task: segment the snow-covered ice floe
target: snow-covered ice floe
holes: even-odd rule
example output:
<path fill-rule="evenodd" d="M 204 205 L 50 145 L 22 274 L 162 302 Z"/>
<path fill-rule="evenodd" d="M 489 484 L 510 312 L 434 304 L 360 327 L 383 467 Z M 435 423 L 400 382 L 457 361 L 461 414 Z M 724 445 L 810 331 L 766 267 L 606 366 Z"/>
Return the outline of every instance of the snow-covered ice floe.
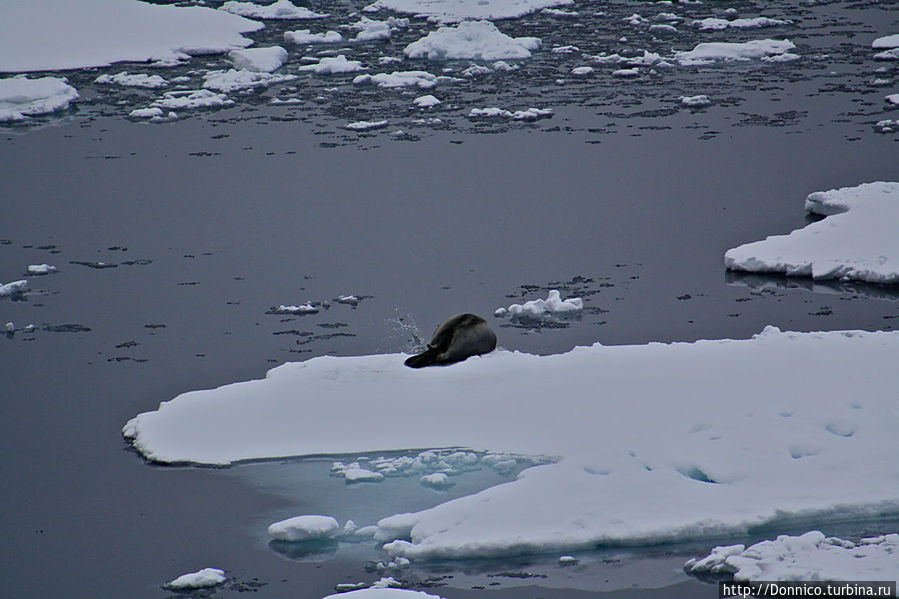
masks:
<path fill-rule="evenodd" d="M 319 74 L 338 74 L 362 71 L 367 69 L 360 61 L 348 60 L 345 55 L 341 54 L 333 57 L 326 57 L 322 58 L 316 63 L 305 65 L 298 67 L 298 71 L 310 71 Z"/>
<path fill-rule="evenodd" d="M 270 73 L 278 69 L 286 62 L 288 55 L 287 51 L 283 47 L 277 46 L 263 47 L 238 50 L 234 50 L 229 53 L 229 57 L 236 68 L 253 71 Z"/>
<path fill-rule="evenodd" d="M 252 41 L 240 34 L 262 29 L 264 24 L 215 9 L 196 6 L 186 7 L 148 3 L 136 0 L 84 0 L 77 2 L 59 2 L 55 0 L 4 0 L 0 22 L 0 72 L 19 72 L 73 69 L 108 65 L 115 62 L 144 62 L 150 60 L 169 61 L 183 59 L 195 54 L 221 53 L 251 45 Z"/>
<path fill-rule="evenodd" d="M 346 129 L 356 131 L 364 131 L 383 128 L 389 125 L 389 120 L 380 120 L 378 121 L 357 121 L 349 123 L 345 126 Z"/>
<path fill-rule="evenodd" d="M 308 302 L 300 305 L 286 305 L 282 304 L 271 308 L 267 312 L 268 314 L 287 315 L 291 315 L 314 314 L 320 311 L 320 307 Z"/>
<path fill-rule="evenodd" d="M 708 106 L 712 103 L 708 96 L 704 94 L 699 95 L 691 96 L 681 96 L 679 99 L 682 105 L 695 108 Z"/>
<path fill-rule="evenodd" d="M 462 447 L 560 458 L 554 463 L 528 468 L 513 481 L 415 513 L 400 514 L 378 521 L 378 537 L 393 556 L 455 558 L 584 549 L 603 544 L 645 544 L 743 534 L 764 526 L 794 526 L 833 518 L 873 518 L 899 515 L 899 441 L 895 391 L 899 384 L 899 332 L 843 331 L 793 334 L 771 327 L 750 339 L 630 346 L 590 346 L 547 357 L 500 350 L 450 367 L 416 371 L 403 366 L 404 354 L 316 358 L 275 368 L 264 379 L 186 393 L 130 420 L 122 431 L 149 460 L 165 463 L 229 464 L 236 461 L 291 456 L 372 452 L 425 447 Z"/>
<path fill-rule="evenodd" d="M 432 95 L 428 94 L 428 95 L 419 96 L 413 100 L 413 104 L 421 108 L 428 108 L 436 106 L 442 103 L 442 101 Z"/>
<path fill-rule="evenodd" d="M 353 79 L 353 83 L 357 85 L 365 85 L 372 84 L 379 87 L 390 88 L 416 86 L 423 89 L 429 89 L 435 87 L 438 83 L 439 77 L 425 71 L 395 71 L 391 73 L 381 73 L 373 75 L 364 74 L 357 76 Z"/>
<path fill-rule="evenodd" d="M 580 313 L 583 309 L 583 298 L 569 298 L 562 300 L 559 290 L 549 290 L 547 299 L 538 299 L 529 301 L 522 304 L 512 304 L 507 308 L 498 308 L 493 314 L 498 317 L 510 316 L 514 319 L 540 319 L 549 318 L 560 315 L 567 315 L 575 313 Z"/>
<path fill-rule="evenodd" d="M 511 111 L 495 107 L 487 108 L 472 108 L 467 116 L 472 119 L 489 118 L 501 118 L 524 121 L 535 121 L 542 118 L 547 118 L 553 115 L 552 109 L 542 109 L 534 107 L 525 110 Z"/>
<path fill-rule="evenodd" d="M 701 65 L 720 60 L 727 61 L 746 61 L 756 59 L 766 61 L 792 59 L 798 55 L 788 52 L 796 47 L 790 40 L 780 40 L 766 39 L 739 43 L 735 42 L 718 42 L 700 43 L 693 50 L 684 52 L 675 52 L 675 60 L 684 65 Z"/>
<path fill-rule="evenodd" d="M 238 70 L 231 69 L 227 70 L 211 71 L 204 75 L 203 88 L 211 89 L 226 93 L 246 89 L 251 89 L 268 86 L 276 83 L 280 83 L 297 79 L 297 75 L 280 74 L 242 69 Z"/>
<path fill-rule="evenodd" d="M 899 284 L 899 182 L 877 182 L 810 194 L 805 203 L 806 211 L 826 218 L 785 235 L 777 235 L 728 250 L 725 255 L 725 264 L 728 269 L 752 272 L 767 272 L 824 279 L 853 280 L 884 284 Z"/>
<path fill-rule="evenodd" d="M 188 590 L 206 588 L 216 586 L 226 581 L 225 572 L 222 570 L 214 568 L 205 568 L 196 572 L 185 574 L 167 583 L 166 588 L 177 590 Z"/>
<path fill-rule="evenodd" d="M 331 31 L 316 33 L 312 33 L 307 29 L 304 30 L 288 31 L 284 33 L 284 38 L 286 42 L 299 45 L 306 44 L 326 44 L 339 43 L 343 41 L 343 37 L 338 31 Z"/>
<path fill-rule="evenodd" d="M 740 18 L 731 20 L 719 18 L 707 18 L 693 21 L 692 25 L 702 31 L 732 29 L 751 29 L 772 27 L 792 24 L 791 20 L 783 20 L 764 17 L 757 17 L 755 18 Z"/>
<path fill-rule="evenodd" d="M 546 8 L 573 4 L 574 0 L 480 0 L 476 2 L 455 0 L 430 0 L 426 2 L 419 0 L 377 0 L 363 10 L 373 12 L 384 9 L 419 16 L 425 16 L 436 22 L 447 23 L 481 19 L 494 20 L 517 18 Z"/>
<path fill-rule="evenodd" d="M 305 7 L 295 5 L 289 0 L 277 0 L 272 4 L 262 5 L 252 2 L 246 2 L 234 0 L 228 0 L 219 9 L 245 17 L 264 19 L 297 20 L 325 18 L 329 14 L 316 13 Z"/>
<path fill-rule="evenodd" d="M 144 73 L 134 74 L 129 74 L 126 70 L 114 75 L 104 74 L 97 77 L 94 82 L 101 84 L 113 84 L 127 87 L 154 88 L 159 88 L 168 86 L 170 82 L 158 75 L 149 75 Z"/>
<path fill-rule="evenodd" d="M 0 297 L 7 297 L 17 295 L 24 293 L 28 286 L 28 280 L 17 280 L 4 284 L 0 283 Z"/>
<path fill-rule="evenodd" d="M 430 60 L 451 60 L 462 59 L 492 61 L 502 59 L 522 59 L 531 57 L 531 52 L 541 46 L 541 39 L 534 37 L 511 37 L 503 33 L 490 21 L 465 21 L 455 26 L 445 26 L 406 46 L 403 53 L 410 58 L 426 58 Z"/>
<path fill-rule="evenodd" d="M 371 587 L 373 588 L 355 590 L 347 592 L 342 592 L 328 596 L 322 599 L 443 599 L 439 596 L 420 591 L 385 587 Z"/>
<path fill-rule="evenodd" d="M 150 108 L 156 108 L 172 110 L 210 108 L 215 108 L 233 105 L 234 101 L 229 98 L 223 93 L 217 93 L 204 88 L 199 90 L 185 90 L 166 92 L 161 99 L 154 101 Z"/>
<path fill-rule="evenodd" d="M 42 264 L 33 264 L 27 266 L 27 271 L 28 275 L 37 275 L 37 276 L 50 274 L 57 271 L 57 267 L 49 264 L 44 263 Z"/>
<path fill-rule="evenodd" d="M 274 523 L 268 527 L 268 533 L 274 540 L 297 542 L 335 538 L 340 531 L 339 523 L 332 517 L 317 515 L 301 515 Z"/>
<path fill-rule="evenodd" d="M 707 557 L 700 559 L 691 559 L 684 566 L 688 573 L 700 575 L 731 575 L 738 581 L 811 581 L 840 580 L 895 580 L 899 572 L 899 534 L 890 534 L 861 539 L 858 543 L 834 537 L 827 537 L 819 531 L 812 531 L 799 536 L 780 535 L 774 540 L 763 541 L 746 548 L 743 544 L 715 547 Z"/>
<path fill-rule="evenodd" d="M 409 27 L 409 18 L 403 18 L 389 17 L 385 21 L 374 20 L 363 16 L 358 22 L 347 25 L 346 28 L 359 31 L 353 41 L 358 42 L 363 42 L 389 39 L 394 31 Z"/>
<path fill-rule="evenodd" d="M 54 112 L 67 109 L 71 103 L 79 98 L 79 94 L 75 88 L 69 85 L 67 78 L 47 77 L 31 79 L 23 76 L 0 79 L 0 122 L 17 121 L 24 120 L 32 116 Z"/>

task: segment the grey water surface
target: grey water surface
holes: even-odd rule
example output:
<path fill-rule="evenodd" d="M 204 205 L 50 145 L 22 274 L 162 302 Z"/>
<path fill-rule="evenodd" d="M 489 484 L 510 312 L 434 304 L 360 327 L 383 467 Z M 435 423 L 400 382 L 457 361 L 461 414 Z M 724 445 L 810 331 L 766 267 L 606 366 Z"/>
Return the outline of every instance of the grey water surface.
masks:
<path fill-rule="evenodd" d="M 798 24 L 788 31 L 727 34 L 730 40 L 790 36 L 803 58 L 778 65 L 744 64 L 662 70 L 636 81 L 564 79 L 577 58 L 542 53 L 518 71 L 433 92 L 450 99 L 430 126 L 408 106 L 419 92 L 356 90 L 347 78 L 315 79 L 246 95 L 232 108 L 194 113 L 169 124 L 131 123 L 119 102 L 146 105 L 145 92 L 108 91 L 90 83 L 103 69 L 65 73 L 82 87 L 83 103 L 75 111 L 0 130 L 0 283 L 28 278 L 26 295 L 0 299 L 0 323 L 13 322 L 16 333 L 0 338 L 1 597 L 168 597 L 163 582 L 207 566 L 226 569 L 231 579 L 211 596 L 324 597 L 339 583 L 371 582 L 386 574 L 371 565 L 387 558 L 371 543 L 285 549 L 270 545 L 264 528 L 280 518 L 307 513 L 376 517 L 426 507 L 510 479 L 489 469 L 465 474 L 447 492 L 423 488 L 414 477 L 353 486 L 328 474 L 330 459 L 272 461 L 223 469 L 155 466 L 143 461 L 120 436 L 125 421 L 183 392 L 257 378 L 278 364 L 317 356 L 408 352 L 450 314 L 467 311 L 487 316 L 504 348 L 543 354 L 563 352 L 577 345 L 691 341 L 704 338 L 748 338 L 768 325 L 799 331 L 851 329 L 892 330 L 899 321 L 899 289 L 725 273 L 722 254 L 731 247 L 804 226 L 803 197 L 815 191 L 899 177 L 899 135 L 876 132 L 874 122 L 899 115 L 881 102 L 884 89 L 865 86 L 871 76 L 896 77 L 897 66 L 871 61 L 870 39 L 899 30 L 899 16 L 892 2 L 786 3 L 765 15 L 790 17 Z M 521 556 L 498 561 L 419 564 L 392 574 L 414 587 L 446 597 L 714 597 L 718 589 L 682 574 L 682 562 L 719 544 L 753 539 L 727 539 L 686 546 L 600 549 L 579 556 L 578 567 L 561 568 L 555 556 Z M 551 288 L 585 299 L 581 317 L 540 326 L 493 318 L 495 308 L 545 296 Z M 469 108 L 495 105 L 513 109 L 550 106 L 555 115 L 533 123 L 485 123 L 465 118 Z M 546 45 L 578 42 L 576 33 L 542 14 L 509 25 L 519 35 L 541 35 Z M 600 34 L 585 51 L 617 51 L 619 21 L 590 16 Z M 701 38 L 685 30 L 686 40 L 655 40 L 627 31 L 635 47 L 689 49 Z M 618 17 L 657 10 L 653 2 L 589 3 Z M 865 522 L 825 530 L 854 537 L 895 529 L 895 522 Z M 387 115 L 390 128 L 359 134 L 341 128 L 347 121 Z M 700 111 L 679 107 L 678 96 L 709 92 L 716 103 Z M 320 310 L 306 316 L 271 314 L 273 306 L 309 302 Z M 287 93 L 304 100 L 296 107 L 271 106 L 266 100 Z M 55 274 L 25 277 L 28 264 L 57 265 Z M 768 3 L 728 2 L 750 15 Z M 765 386 L 763 372 L 732 383 Z M 346 293 L 360 297 L 356 305 L 334 301 Z M 331 99 L 317 100 L 333 84 L 340 88 Z"/>

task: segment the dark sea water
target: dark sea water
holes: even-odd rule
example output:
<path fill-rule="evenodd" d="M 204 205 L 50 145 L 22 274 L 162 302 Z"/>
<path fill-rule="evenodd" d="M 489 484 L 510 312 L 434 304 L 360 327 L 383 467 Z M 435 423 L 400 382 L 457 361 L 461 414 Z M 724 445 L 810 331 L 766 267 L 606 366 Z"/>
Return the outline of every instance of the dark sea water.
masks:
<path fill-rule="evenodd" d="M 543 354 L 567 351 L 576 345 L 690 341 L 703 338 L 748 338 L 768 324 L 797 331 L 850 329 L 891 330 L 899 323 L 899 289 L 726 274 L 722 257 L 727 248 L 804 226 L 803 198 L 813 191 L 899 178 L 899 135 L 876 133 L 873 123 L 899 115 L 882 104 L 884 90 L 864 85 L 872 76 L 896 77 L 896 64 L 870 61 L 870 39 L 899 31 L 899 15 L 893 3 L 784 3 L 780 10 L 799 24 L 786 32 L 729 33 L 729 40 L 791 37 L 804 58 L 793 63 L 674 69 L 642 81 L 553 82 L 582 60 L 538 56 L 505 82 L 491 79 L 433 93 L 451 97 L 440 127 L 416 125 L 407 105 L 419 92 L 355 91 L 345 78 L 296 84 L 305 103 L 290 109 L 265 104 L 272 89 L 242 98 L 236 107 L 157 125 L 128 122 L 113 93 L 89 85 L 101 70 L 66 74 L 84 84 L 79 111 L 0 131 L 0 282 L 24 278 L 27 264 L 57 265 L 56 274 L 30 278 L 26 296 L 0 299 L 0 324 L 12 320 L 19 331 L 0 340 L 1 597 L 168 597 L 163 582 L 207 566 L 226 569 L 231 580 L 213 596 L 324 597 L 339 583 L 377 580 L 363 564 L 385 558 L 371 543 L 287 550 L 270 545 L 264 530 L 273 521 L 302 513 L 324 513 L 343 518 L 365 504 L 372 518 L 422 508 L 507 480 L 494 472 L 467 473 L 451 491 L 436 492 L 403 478 L 352 486 L 328 475 L 329 459 L 268 462 L 224 469 L 153 467 L 128 448 L 120 429 L 128 419 L 186 391 L 260 377 L 277 364 L 319 356 L 409 351 L 445 317 L 466 310 L 487 316 L 505 348 Z M 559 568 L 556 555 L 513 558 L 500 562 L 422 564 L 395 574 L 410 585 L 451 598 L 609 597 L 648 598 L 714 597 L 718 589 L 682 574 L 682 563 L 717 543 L 692 546 L 602 549 L 583 555 L 577 568 Z M 495 308 L 542 296 L 551 288 L 585 299 L 581 318 L 538 329 L 491 317 Z M 554 117 L 529 124 L 472 122 L 465 117 L 470 106 L 553 107 Z M 577 43 L 576 35 L 537 15 L 513 26 L 559 43 Z M 340 128 L 350 120 L 381 115 L 395 119 L 396 126 L 361 135 Z M 274 305 L 327 302 L 316 315 L 290 316 L 266 314 Z M 717 104 L 699 111 L 676 107 L 677 96 L 709 92 Z M 825 530 L 851 536 L 895 529 L 896 523 L 875 522 Z M 615 16 L 671 10 L 636 1 L 606 5 Z M 340 100 L 315 102 L 320 87 L 340 84 Z M 615 49 L 613 24 L 590 52 Z M 763 3 L 732 2 L 744 16 L 755 16 Z M 342 293 L 363 297 L 356 307 L 332 301 Z M 734 383 L 765 387 L 764 372 Z M 686 41 L 665 44 L 688 50 L 698 39 L 694 31 Z"/>

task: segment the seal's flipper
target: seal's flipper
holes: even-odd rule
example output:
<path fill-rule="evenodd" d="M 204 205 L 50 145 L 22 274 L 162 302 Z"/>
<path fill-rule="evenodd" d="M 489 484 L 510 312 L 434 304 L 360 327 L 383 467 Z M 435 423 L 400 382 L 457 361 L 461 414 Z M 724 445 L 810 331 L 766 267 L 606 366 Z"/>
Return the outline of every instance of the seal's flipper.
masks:
<path fill-rule="evenodd" d="M 404 363 L 405 365 L 412 368 L 420 368 L 437 364 L 437 360 L 439 352 L 433 348 L 429 348 L 422 353 L 409 357 Z"/>

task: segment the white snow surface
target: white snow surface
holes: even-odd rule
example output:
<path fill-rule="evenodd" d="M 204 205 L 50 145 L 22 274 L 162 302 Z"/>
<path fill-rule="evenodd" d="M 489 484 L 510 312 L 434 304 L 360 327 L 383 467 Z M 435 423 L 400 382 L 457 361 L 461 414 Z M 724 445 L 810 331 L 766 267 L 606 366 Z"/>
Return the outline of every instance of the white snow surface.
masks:
<path fill-rule="evenodd" d="M 129 74 L 126 70 L 115 75 L 103 74 L 96 78 L 95 82 L 101 84 L 114 84 L 129 87 L 154 88 L 159 88 L 168 86 L 170 82 L 158 75 L 149 75 L 144 73 L 136 74 Z"/>
<path fill-rule="evenodd" d="M 272 369 L 264 379 L 186 393 L 130 420 L 122 431 L 148 459 L 164 463 L 228 464 L 235 461 L 289 456 L 373 452 L 426 447 L 457 447 L 558 457 L 560 461 L 523 470 L 516 480 L 415 513 L 392 516 L 378 522 L 378 537 L 393 556 L 454 558 L 584 549 L 608 543 L 655 543 L 738 534 L 759 526 L 793 525 L 827 519 L 893 516 L 899 512 L 899 437 L 895 391 L 899 384 L 899 332 L 845 331 L 793 334 L 770 327 L 752 339 L 630 346 L 590 346 L 547 357 L 499 350 L 450 367 L 415 370 L 403 366 L 404 354 L 317 358 Z"/>
<path fill-rule="evenodd" d="M 512 304 L 507 308 L 499 308 L 493 313 L 497 316 L 504 316 L 508 315 L 514 318 L 520 318 L 541 319 L 559 315 L 575 313 L 583 310 L 583 298 L 569 298 L 562 300 L 559 290 L 550 290 L 546 299 L 539 299 L 528 301 L 523 304 Z"/>
<path fill-rule="evenodd" d="M 883 48 L 887 49 L 899 47 L 899 33 L 891 35 L 882 37 L 875 39 L 872 43 L 872 48 L 878 49 Z"/>
<path fill-rule="evenodd" d="M 185 574 L 165 584 L 167 588 L 178 590 L 183 590 L 196 589 L 216 586 L 225 582 L 226 578 L 223 570 L 212 568 L 205 568 L 196 572 Z"/>
<path fill-rule="evenodd" d="M 357 131 L 364 131 L 382 128 L 387 126 L 390 122 L 388 120 L 370 121 L 366 121 L 362 120 L 349 123 L 344 127 L 347 129 Z"/>
<path fill-rule="evenodd" d="M 219 9 L 246 17 L 264 19 L 299 20 L 323 18 L 330 15 L 326 14 L 316 13 L 303 6 L 297 6 L 288 0 L 277 0 L 273 3 L 265 5 L 257 4 L 253 2 L 245 2 L 234 0 L 230 0 L 222 5 Z"/>
<path fill-rule="evenodd" d="M 754 272 L 770 272 L 824 279 L 859 280 L 873 283 L 894 284 L 899 282 L 899 182 L 876 182 L 810 194 L 805 203 L 806 211 L 826 218 L 785 235 L 777 235 L 728 250 L 724 256 L 727 269 Z"/>
<path fill-rule="evenodd" d="M 327 596 L 323 599 L 441 599 L 441 597 L 420 591 L 383 587 L 381 588 L 375 588 L 363 589 L 339 593 Z"/>
<path fill-rule="evenodd" d="M 294 542 L 327 539 L 337 536 L 340 531 L 339 523 L 333 517 L 318 515 L 301 515 L 274 523 L 268 527 L 268 533 L 273 539 Z"/>
<path fill-rule="evenodd" d="M 500 117 L 514 120 L 529 121 L 535 121 L 541 118 L 551 117 L 553 114 L 553 109 L 542 109 L 534 107 L 525 110 L 511 111 L 495 107 L 487 108 L 472 108 L 467 116 L 472 119 L 483 118 L 491 118 Z"/>
<path fill-rule="evenodd" d="M 300 71 L 311 71 L 317 74 L 338 74 L 362 71 L 367 69 L 360 61 L 348 60 L 345 55 L 341 54 L 333 57 L 326 57 L 322 58 L 316 63 L 302 66 L 297 69 Z"/>
<path fill-rule="evenodd" d="M 353 79 L 353 83 L 357 85 L 373 84 L 379 87 L 392 88 L 401 87 L 416 86 L 423 89 L 429 89 L 435 87 L 439 81 L 437 76 L 425 71 L 395 71 L 391 73 L 381 73 L 373 75 L 364 74 L 357 76 Z"/>
<path fill-rule="evenodd" d="M 503 33 L 490 21 L 464 21 L 455 26 L 444 26 L 405 47 L 404 52 L 408 58 L 426 58 L 430 60 L 451 60 L 462 59 L 490 61 L 504 59 L 517 59 L 530 58 L 531 51 L 541 47 L 541 39 L 534 37 L 511 37 Z"/>
<path fill-rule="evenodd" d="M 468 20 L 495 20 L 517 18 L 550 7 L 574 4 L 574 0 L 407 0 L 378 0 L 364 9 L 371 12 L 384 9 L 419 16 L 425 16 L 434 21 L 444 23 L 453 23 Z"/>
<path fill-rule="evenodd" d="M 10 296 L 24 292 L 28 286 L 28 280 L 17 280 L 4 284 L 0 283 L 0 297 Z"/>
<path fill-rule="evenodd" d="M 766 39 L 744 42 L 718 42 L 700 43 L 693 50 L 684 52 L 675 52 L 675 59 L 685 65 L 698 65 L 705 64 L 719 60 L 734 61 L 744 61 L 769 58 L 773 56 L 782 55 L 795 48 L 795 44 L 788 40 L 781 40 Z"/>
<path fill-rule="evenodd" d="M 270 73 L 278 69 L 286 62 L 288 55 L 287 51 L 283 47 L 277 46 L 234 50 L 229 53 L 229 57 L 236 68 L 253 71 Z"/>
<path fill-rule="evenodd" d="M 419 96 L 413 100 L 413 104 L 419 107 L 424 108 L 428 108 L 433 107 L 442 103 L 442 101 L 432 95 L 428 94 L 428 95 Z"/>
<path fill-rule="evenodd" d="M 33 264 L 27 266 L 27 273 L 30 275 L 44 275 L 52 273 L 57 271 L 57 267 L 55 266 L 44 263 L 40 264 Z"/>
<path fill-rule="evenodd" d="M 238 70 L 230 69 L 229 70 L 211 71 L 205 74 L 203 88 L 211 89 L 226 93 L 244 89 L 249 89 L 268 86 L 274 84 L 298 79 L 296 75 L 280 74 L 242 69 Z"/>
<path fill-rule="evenodd" d="M 686 106 L 693 107 L 703 107 L 712 104 L 708 96 L 704 94 L 699 95 L 691 96 L 682 96 L 679 98 L 681 103 Z"/>
<path fill-rule="evenodd" d="M 741 18 L 730 20 L 719 18 L 709 18 L 693 21 L 693 26 L 703 31 L 711 30 L 738 29 L 750 29 L 771 27 L 792 24 L 792 21 L 775 19 L 764 17 L 758 17 L 754 18 Z"/>
<path fill-rule="evenodd" d="M 79 94 L 75 88 L 69 85 L 67 78 L 47 77 L 33 79 L 22 76 L 0 79 L 0 122 L 23 120 L 31 116 L 49 113 L 67 109 L 70 103 L 79 98 Z"/>
<path fill-rule="evenodd" d="M 251 45 L 252 41 L 239 34 L 261 29 L 264 24 L 218 10 L 199 6 L 183 7 L 148 3 L 136 0 L 81 0 L 77 2 L 62 2 L 55 0 L 3 0 L 0 22 L 0 72 L 26 72 L 73 69 L 108 65 L 118 61 L 143 62 L 151 59 L 169 61 L 185 59 L 194 54 L 220 53 Z"/>
<path fill-rule="evenodd" d="M 284 38 L 286 42 L 297 44 L 323 44 L 338 43 L 343 41 L 343 37 L 338 31 L 331 31 L 316 33 L 312 33 L 307 29 L 304 30 L 288 31 L 284 33 Z"/>
<path fill-rule="evenodd" d="M 162 98 L 153 102 L 150 108 L 156 108 L 176 110 L 181 109 L 215 108 L 233 105 L 235 102 L 222 93 L 217 93 L 204 88 L 199 90 L 186 90 L 165 92 Z"/>
<path fill-rule="evenodd" d="M 762 541 L 747 548 L 743 545 L 721 546 L 714 548 L 708 557 L 700 559 L 691 559 L 685 565 L 685 571 L 695 574 L 732 574 L 736 581 L 799 581 L 896 580 L 899 575 L 899 534 L 895 533 L 862 539 L 857 543 L 835 537 L 827 537 L 819 531 L 811 531 L 799 536 L 780 535 L 774 540 Z"/>

